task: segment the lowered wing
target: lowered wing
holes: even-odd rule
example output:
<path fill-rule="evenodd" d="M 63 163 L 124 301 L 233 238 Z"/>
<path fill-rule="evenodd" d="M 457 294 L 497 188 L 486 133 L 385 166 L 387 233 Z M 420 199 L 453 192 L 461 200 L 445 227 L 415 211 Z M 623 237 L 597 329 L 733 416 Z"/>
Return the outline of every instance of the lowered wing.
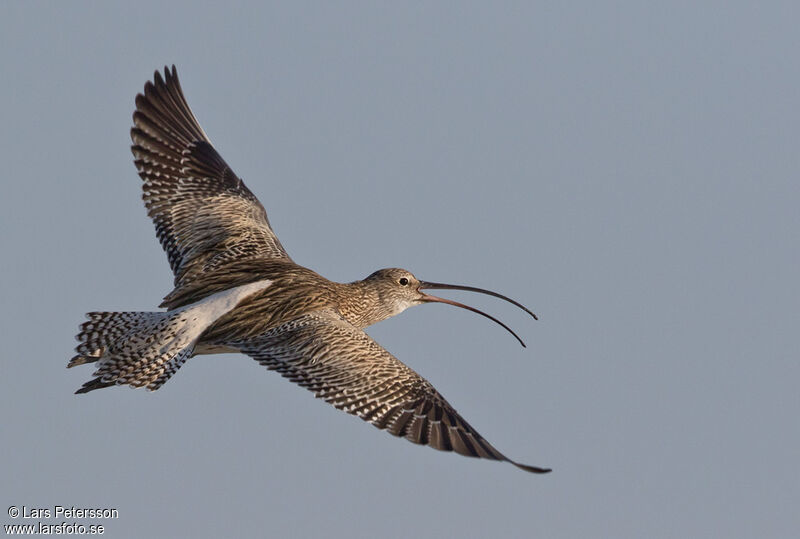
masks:
<path fill-rule="evenodd" d="M 454 451 L 462 455 L 509 462 L 526 471 L 545 474 L 551 470 L 513 462 L 498 451 L 461 417 L 430 383 L 389 353 L 363 331 L 348 323 L 331 309 L 311 312 L 249 340 L 231 344 L 269 368 L 311 391 L 340 410 L 355 415 L 396 436 L 443 451 Z"/>

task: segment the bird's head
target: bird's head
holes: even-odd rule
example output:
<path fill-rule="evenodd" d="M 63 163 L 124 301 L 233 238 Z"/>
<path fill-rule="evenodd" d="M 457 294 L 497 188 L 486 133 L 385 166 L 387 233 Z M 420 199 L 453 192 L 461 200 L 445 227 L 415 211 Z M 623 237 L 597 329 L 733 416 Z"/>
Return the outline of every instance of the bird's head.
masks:
<path fill-rule="evenodd" d="M 428 294 L 422 291 L 428 289 L 448 289 L 469 291 L 494 296 L 509 302 L 524 310 L 534 318 L 538 320 L 537 316 L 531 311 L 519 303 L 501 294 L 488 290 L 469 286 L 445 284 L 418 280 L 410 271 L 399 268 L 387 268 L 376 271 L 363 281 L 376 290 L 381 306 L 388 311 L 388 317 L 398 314 L 412 306 L 427 303 L 443 303 L 466 309 L 481 315 L 499 324 L 513 335 L 525 347 L 524 342 L 507 326 L 495 318 L 479 310 L 461 303 Z"/>

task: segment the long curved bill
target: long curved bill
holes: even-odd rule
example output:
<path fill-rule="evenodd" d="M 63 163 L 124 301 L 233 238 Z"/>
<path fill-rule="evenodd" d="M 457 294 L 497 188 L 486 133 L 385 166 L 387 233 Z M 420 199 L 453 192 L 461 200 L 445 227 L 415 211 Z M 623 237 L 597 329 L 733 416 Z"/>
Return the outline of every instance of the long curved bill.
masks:
<path fill-rule="evenodd" d="M 504 300 L 522 309 L 532 316 L 534 319 L 538 320 L 537 315 L 521 304 L 501 294 L 488 290 L 469 286 L 455 285 L 423 281 L 420 281 L 419 289 L 448 289 L 468 291 L 480 293 L 496 297 Z M 520 337 L 504 323 L 482 311 L 464 304 L 454 301 L 423 293 L 422 301 L 427 302 L 436 302 L 448 304 L 474 312 L 483 316 L 493 321 L 504 328 L 516 338 L 523 347 L 527 347 Z"/>

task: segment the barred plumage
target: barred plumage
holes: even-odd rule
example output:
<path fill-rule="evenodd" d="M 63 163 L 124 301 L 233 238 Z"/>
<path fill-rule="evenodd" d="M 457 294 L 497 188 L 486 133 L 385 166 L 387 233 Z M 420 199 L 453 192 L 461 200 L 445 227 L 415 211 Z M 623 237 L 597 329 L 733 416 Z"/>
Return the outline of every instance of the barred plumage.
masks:
<path fill-rule="evenodd" d="M 75 350 L 79 353 L 69 362 L 68 367 L 97 361 L 97 368 L 93 374 L 96 378 L 85 384 L 78 392 L 83 393 L 110 385 L 125 384 L 135 387 L 145 386 L 151 390 L 157 389 L 173 375 L 194 352 L 195 346 L 203 332 L 221 317 L 233 309 L 245 298 L 268 287 L 273 281 L 262 280 L 214 294 L 196 303 L 166 312 L 132 312 L 88 313 L 89 321 L 83 324 L 77 338 L 81 343 Z"/>
<path fill-rule="evenodd" d="M 481 289 L 420 281 L 406 270 L 391 268 L 377 271 L 364 280 L 337 284 L 293 262 L 272 230 L 263 206 L 218 154 L 185 101 L 174 65 L 145 85 L 144 93 L 137 96 L 131 134 L 135 164 L 143 181 L 143 199 L 175 277 L 175 289 L 164 298 L 165 312 L 90 312 L 77 337 L 80 342 L 68 367 L 96 362 L 94 377 L 76 392 L 83 393 L 117 384 L 158 390 L 192 355 L 242 351 L 330 404 L 409 441 L 468 456 L 509 462 L 529 472 L 544 473 L 550 470 L 512 462 L 480 436 L 426 380 L 386 351 L 362 330 L 368 326 L 418 304 L 434 302 L 447 303 L 472 310 L 511 330 L 494 318 L 468 306 L 426 294 L 422 289 L 453 288 L 489 294 L 525 307 L 502 295 Z"/>
<path fill-rule="evenodd" d="M 232 343 L 244 353 L 297 384 L 310 390 L 319 398 L 348 413 L 355 415 L 396 436 L 443 451 L 454 451 L 462 455 L 510 462 L 527 471 L 543 473 L 547 470 L 513 462 L 494 448 L 463 419 L 430 383 L 389 353 L 361 330 L 346 321 L 334 309 L 323 309 L 306 314 L 274 328 L 255 339 Z"/>
<path fill-rule="evenodd" d="M 153 82 L 145 84 L 144 93 L 137 95 L 131 135 L 136 166 L 143 181 L 143 199 L 174 273 L 176 289 L 182 284 L 202 279 L 205 274 L 224 269 L 228 263 L 243 259 L 290 259 L 270 227 L 266 212 L 261 204 L 216 151 L 186 102 L 174 66 L 171 71 L 165 68 L 164 78 L 156 71 Z"/>

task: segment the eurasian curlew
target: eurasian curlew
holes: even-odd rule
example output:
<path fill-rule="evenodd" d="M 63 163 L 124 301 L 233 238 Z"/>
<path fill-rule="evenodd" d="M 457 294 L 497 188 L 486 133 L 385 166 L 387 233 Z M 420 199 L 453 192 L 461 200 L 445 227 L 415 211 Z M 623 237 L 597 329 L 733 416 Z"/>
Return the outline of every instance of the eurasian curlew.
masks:
<path fill-rule="evenodd" d="M 451 289 L 473 291 L 504 299 L 536 316 L 520 304 L 500 294 L 479 288 L 421 281 L 405 269 L 380 269 L 362 280 L 349 283 L 335 283 L 292 261 L 272 230 L 263 206 L 218 154 L 187 104 L 174 66 L 145 84 L 144 93 L 137 95 L 131 135 L 136 166 L 143 183 L 143 199 L 174 274 L 174 290 L 164 298 L 162 312 L 92 312 L 81 328 L 77 353 L 67 367 L 96 362 L 95 378 L 81 386 L 77 394 L 114 385 L 127 385 L 157 390 L 193 355 L 240 351 L 311 391 L 330 404 L 412 442 L 468 456 L 509 462 L 529 472 L 544 473 L 551 470 L 512 462 L 481 437 L 428 382 L 389 353 L 362 330 L 419 303 L 441 302 L 467 309 L 491 319 L 519 338 L 502 322 L 474 308 L 425 293 L 426 289 Z"/>

